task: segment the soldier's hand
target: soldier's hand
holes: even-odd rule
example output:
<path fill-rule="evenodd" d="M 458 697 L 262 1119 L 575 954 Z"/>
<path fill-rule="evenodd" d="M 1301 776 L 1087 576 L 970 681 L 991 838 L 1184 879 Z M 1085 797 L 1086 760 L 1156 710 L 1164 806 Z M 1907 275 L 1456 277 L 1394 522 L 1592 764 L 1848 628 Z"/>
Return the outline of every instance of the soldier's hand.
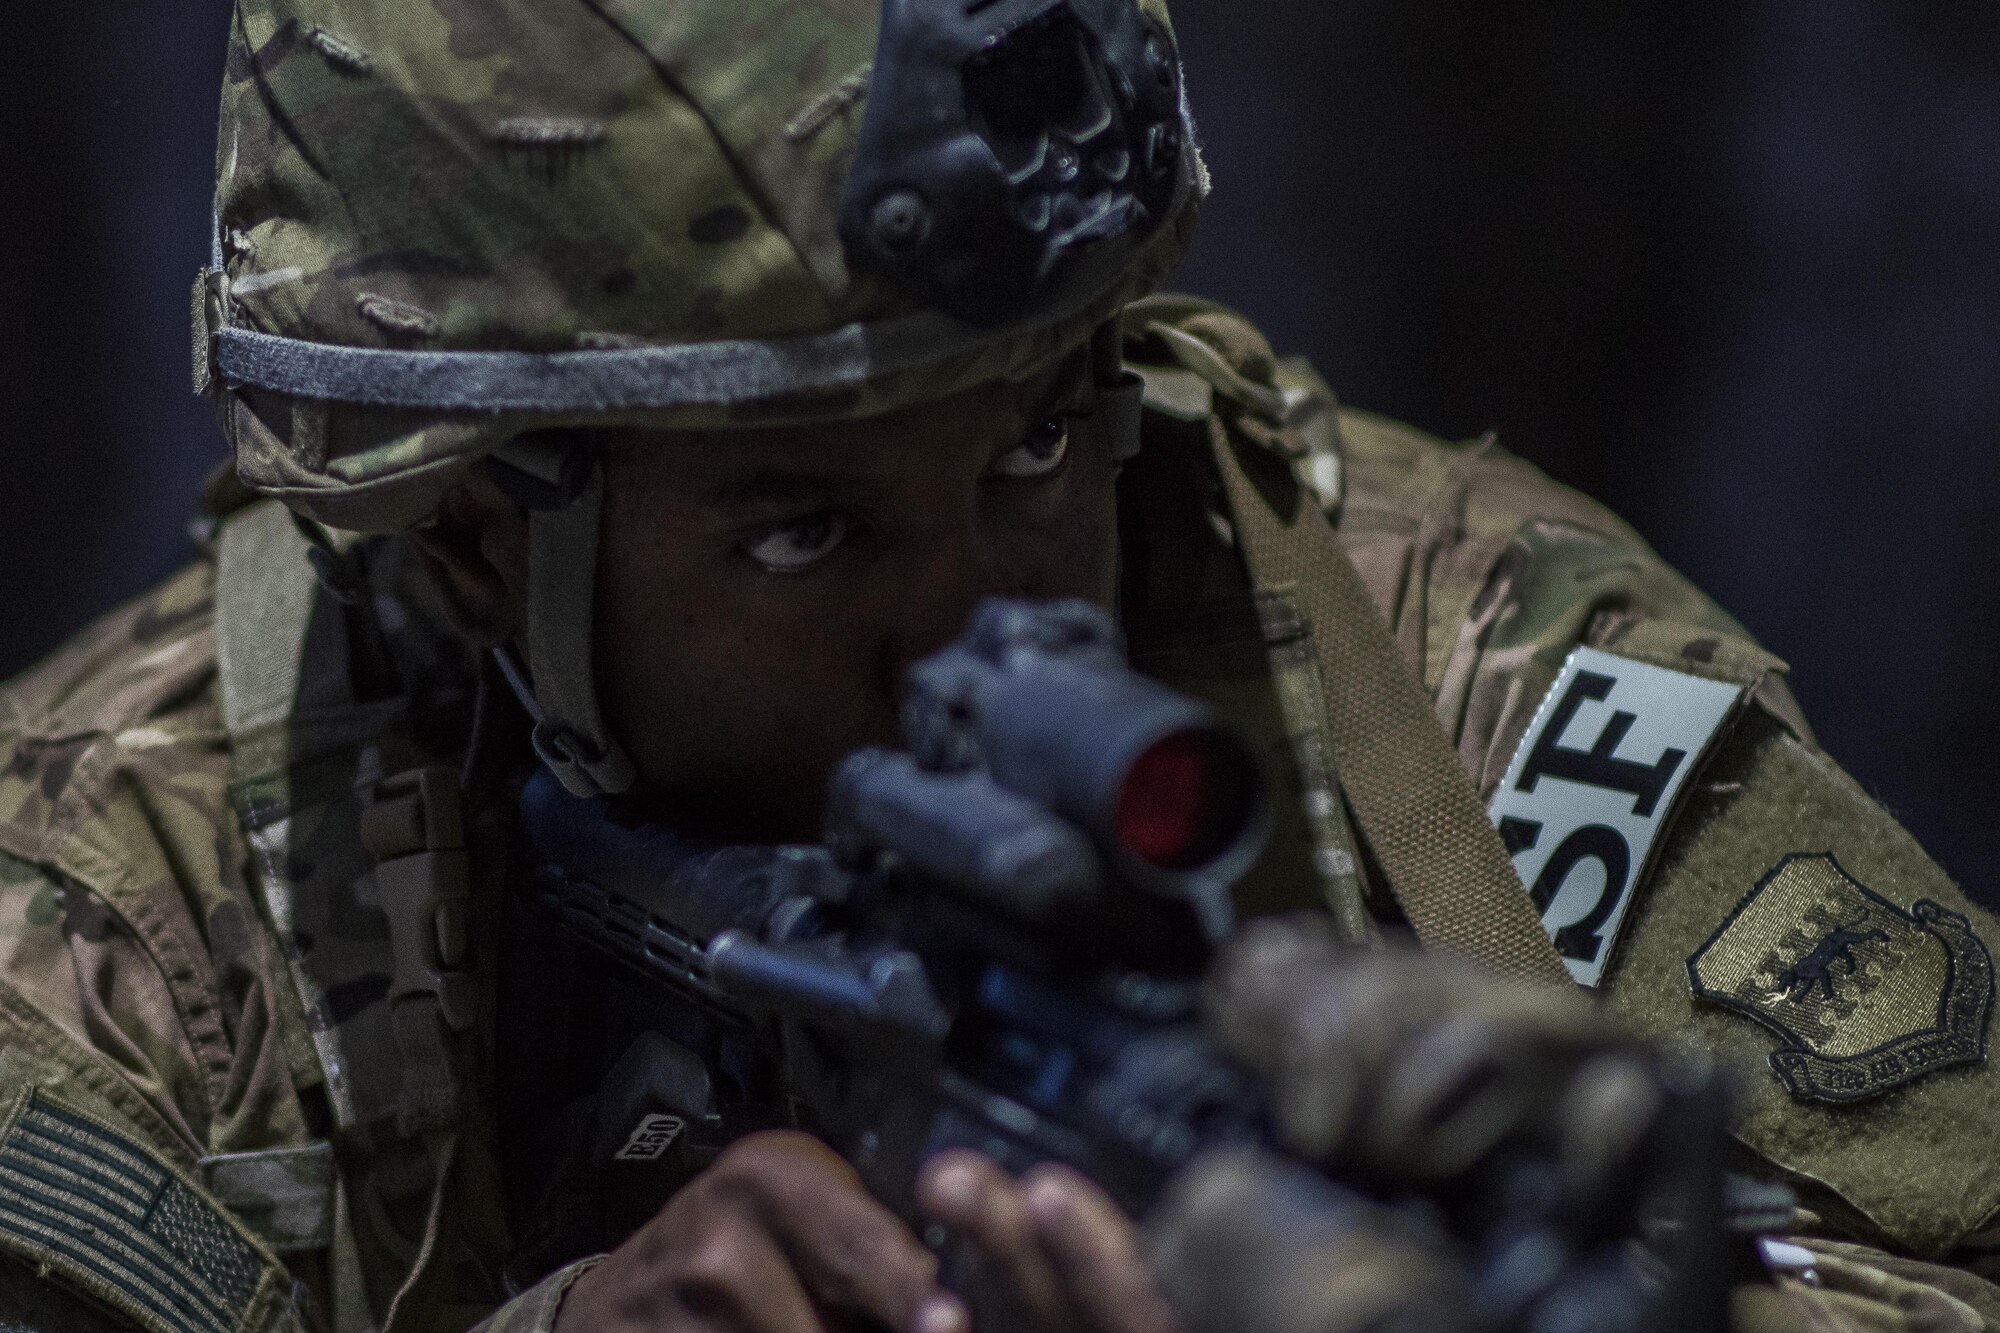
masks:
<path fill-rule="evenodd" d="M 1463 959 L 1442 954 L 1342 949 L 1314 917 L 1253 921 L 1234 938 L 1208 979 L 1207 1010 L 1211 1030 L 1223 1048 L 1269 1081 L 1280 1134 L 1289 1148 L 1305 1157 L 1419 1186 L 1439 1185 L 1478 1165 L 1500 1146 L 1528 1135 L 1564 1141 L 1572 1169 L 1616 1165 L 1650 1123 L 1659 1103 L 1651 1049 L 1624 1033 L 1573 988 L 1535 987 L 1498 976 Z"/>
<path fill-rule="evenodd" d="M 1470 1315 L 1462 1263 L 1425 1218 L 1381 1206 L 1297 1164 L 1254 1149 L 1228 1149 L 1206 1154 L 1177 1176 L 1160 1205 L 1147 1218 L 1148 1251 L 1168 1297 L 1191 1333 L 1462 1333 L 1480 1326 Z"/>
<path fill-rule="evenodd" d="M 967 1333 L 969 1323 L 963 1303 L 938 1287 L 936 1259 L 900 1221 L 866 1192 L 851 1168 L 823 1144 L 803 1133 L 773 1131 L 748 1136 L 730 1148 L 600 1265 L 584 1274 L 565 1297 L 555 1333 L 813 1333 L 865 1322 L 903 1333 Z"/>
<path fill-rule="evenodd" d="M 1098 1187 L 1077 1172 L 1055 1164 L 1038 1165 L 1017 1180 L 981 1154 L 952 1150 L 930 1160 L 918 1178 L 916 1197 L 928 1215 L 949 1228 L 976 1252 L 983 1276 L 1000 1299 L 1003 1328 L 1038 1333 L 1177 1333 L 1178 1323 L 1155 1286 L 1132 1223 Z"/>
<path fill-rule="evenodd" d="M 1162 1207 L 1148 1217 L 1148 1248 L 1176 1312 L 1192 1333 L 1352 1333 L 1418 1329 L 1439 1333 L 1502 1321 L 1507 1327 L 1633 1327 L 1658 1276 L 1622 1286 L 1625 1269 L 1600 1262 L 1636 1233 L 1644 1161 L 1670 1103 L 1657 1052 L 1627 1035 L 1574 990 L 1512 982 L 1450 955 L 1342 949 L 1316 918 L 1253 921 L 1230 942 L 1210 974 L 1205 999 L 1210 1031 L 1223 1048 L 1267 1082 L 1278 1137 L 1296 1157 L 1334 1167 L 1333 1176 L 1404 1194 L 1522 1209 L 1508 1224 L 1543 1229 L 1550 1206 L 1602 1229 L 1580 1267 L 1529 1271 L 1522 1256 L 1567 1255 L 1552 1230 L 1541 1234 L 1555 1249 L 1503 1245 L 1493 1271 L 1465 1267 L 1489 1259 L 1449 1232 L 1445 1214 L 1381 1204 L 1310 1169 L 1258 1152 L 1222 1151 L 1200 1158 L 1177 1177 Z"/>

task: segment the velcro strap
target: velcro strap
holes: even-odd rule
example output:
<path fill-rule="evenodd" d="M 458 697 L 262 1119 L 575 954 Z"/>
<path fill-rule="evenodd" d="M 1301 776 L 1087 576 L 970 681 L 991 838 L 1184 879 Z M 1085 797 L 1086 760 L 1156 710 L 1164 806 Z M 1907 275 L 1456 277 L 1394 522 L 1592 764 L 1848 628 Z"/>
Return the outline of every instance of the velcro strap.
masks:
<path fill-rule="evenodd" d="M 751 404 L 781 395 L 803 397 L 855 390 L 890 375 L 922 371 L 989 349 L 992 334 L 941 314 L 922 312 L 869 323 L 852 323 L 829 332 L 778 338 L 552 352 L 384 349 L 335 345 L 222 325 L 215 332 L 218 371 L 232 385 L 259 387 L 293 396 L 416 410 L 569 413 Z M 1022 330 L 1056 326 L 1081 314 L 1101 293 L 1086 293 L 1086 299 Z"/>
<path fill-rule="evenodd" d="M 322 1140 L 309 1144 L 204 1157 L 197 1166 L 206 1189 L 276 1253 L 324 1250 L 334 1242 L 335 1162 L 331 1142 Z"/>
<path fill-rule="evenodd" d="M 204 268 L 197 275 L 192 289 L 191 316 L 192 384 L 196 395 L 206 395 L 217 381 L 216 335 L 219 310 L 214 299 L 217 285 L 215 270 Z"/>

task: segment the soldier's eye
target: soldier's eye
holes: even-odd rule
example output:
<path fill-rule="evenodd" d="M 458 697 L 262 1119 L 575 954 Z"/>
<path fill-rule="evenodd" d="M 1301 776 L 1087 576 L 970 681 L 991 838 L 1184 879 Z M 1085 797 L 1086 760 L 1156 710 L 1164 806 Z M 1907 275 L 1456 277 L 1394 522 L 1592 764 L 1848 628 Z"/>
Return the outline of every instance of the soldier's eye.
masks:
<path fill-rule="evenodd" d="M 990 476 L 1020 479 L 1031 479 L 1049 476 L 1060 470 L 1065 463 L 1070 441 L 1069 422 L 1066 417 L 1055 417 L 1041 423 L 1018 445 L 994 461 L 989 470 Z"/>
<path fill-rule="evenodd" d="M 820 562 L 839 548 L 850 532 L 851 524 L 847 515 L 836 509 L 817 511 L 786 522 L 743 544 L 741 548 L 746 555 L 769 571 L 779 573 L 799 573 Z"/>

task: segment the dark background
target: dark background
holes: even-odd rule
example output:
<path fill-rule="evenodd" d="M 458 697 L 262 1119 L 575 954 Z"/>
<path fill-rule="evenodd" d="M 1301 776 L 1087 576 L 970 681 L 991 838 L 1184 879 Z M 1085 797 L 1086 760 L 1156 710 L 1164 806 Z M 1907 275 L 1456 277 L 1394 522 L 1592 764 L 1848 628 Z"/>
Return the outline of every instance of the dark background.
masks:
<path fill-rule="evenodd" d="M 1345 399 L 1456 438 L 1494 426 L 1508 446 L 1612 505 L 1795 667 L 1793 682 L 1828 747 L 1978 895 L 2000 900 L 1994 593 L 2000 460 L 2000 10 L 1966 4 L 1801 0 L 1644 6 L 1561 0 L 1530 6 L 1479 0 L 1181 0 L 1176 9 L 1217 188 L 1183 284 L 1238 304 L 1288 350 L 1310 353 Z M 187 386 L 187 287 L 202 260 L 225 5 L 219 0 L 108 0 L 86 6 L 8 4 L 0 25 L 0 416 L 9 465 L 0 478 L 0 669 L 12 672 L 183 559 L 193 492 L 220 448 Z"/>

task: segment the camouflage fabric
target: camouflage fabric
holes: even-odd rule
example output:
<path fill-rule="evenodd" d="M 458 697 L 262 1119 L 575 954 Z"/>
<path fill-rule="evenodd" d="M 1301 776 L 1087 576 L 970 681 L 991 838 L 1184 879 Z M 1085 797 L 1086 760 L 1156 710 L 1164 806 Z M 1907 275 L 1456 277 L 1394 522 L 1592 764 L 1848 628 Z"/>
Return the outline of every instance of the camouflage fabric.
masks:
<path fill-rule="evenodd" d="M 351 896 L 372 870 L 355 834 L 356 766 L 421 756 L 417 743 L 391 733 L 415 700 L 441 720 L 464 716 L 463 656 L 419 613 L 388 641 L 407 694 L 371 706 L 354 704 L 345 624 L 337 611 L 314 622 L 329 670 L 315 677 L 351 706 L 299 714 L 270 745 L 232 745 L 224 725 L 215 636 L 215 564 L 207 556 L 158 590 L 110 616 L 5 692 L 8 767 L 0 784 L 4 887 L 0 892 L 0 995 L 18 1016 L 0 1047 L 16 1078 L 87 1093 L 91 1104 L 178 1169 L 284 1263 L 301 1295 L 295 1314 L 313 1328 L 370 1328 L 406 1279 L 438 1175 L 423 1149 L 396 1132 L 398 1057 L 387 1016 L 387 941 L 380 910 Z M 370 568 L 388 591 L 400 578 L 401 563 L 385 557 Z M 488 1287 L 457 1325 L 468 1323 L 499 1297 Z M 293 551 L 307 585 L 317 589 L 302 544 Z M 352 1047 L 379 1044 L 374 1059 L 349 1060 Z M 300 882 L 312 895 L 303 904 L 283 893 Z"/>
<path fill-rule="evenodd" d="M 44 1090 L 117 1130 L 129 1146 L 104 1150 L 138 1170 L 177 1173 L 193 1196 L 223 1208 L 208 1187 L 208 1164 L 314 1140 L 299 1090 L 313 1075 L 272 966 L 271 941 L 249 881 L 242 843 L 227 805 L 228 753 L 214 699 L 216 662 L 207 622 L 208 570 L 199 565 L 101 623 L 7 691 L 4 707 L 9 764 L 0 780 L 0 1009 L 7 1017 L 0 1049 L 0 1088 Z M 284 1225 L 258 1236 L 261 1244 L 289 1250 Z M 257 1218 L 239 1213 L 239 1225 L 257 1235 Z M 311 1271 L 317 1256 L 300 1254 L 301 1271 Z"/>
<path fill-rule="evenodd" d="M 95 626 L 55 657 L 11 684 L 4 698 L 9 761 L 0 791 L 0 866 L 6 885 L 0 968 L 10 992 L 74 1043 L 97 1051 L 116 1073 L 121 1103 L 162 1149 L 188 1167 L 205 1157 L 309 1138 L 295 1082 L 309 1067 L 298 1059 L 282 993 L 272 986 L 272 947 L 250 884 L 244 846 L 228 803 L 229 755 L 215 700 L 215 658 L 209 622 L 210 569 L 197 565 Z"/>
<path fill-rule="evenodd" d="M 1135 537 L 1124 608 L 1136 658 L 1177 687 L 1210 697 L 1261 740 L 1294 799 L 1281 802 L 1278 847 L 1246 885 L 1240 905 L 1252 911 L 1323 899 L 1339 913 L 1351 871 L 1381 930 L 1400 930 L 1393 905 L 1347 852 L 1353 836 L 1322 798 L 1326 747 L 1303 708 L 1299 643 L 1312 632 L 1244 579 L 1214 485 L 1203 465 L 1208 413 L 1224 410 L 1237 428 L 1274 434 L 1283 420 L 1298 480 L 1336 511 L 1338 535 L 1433 698 L 1438 719 L 1483 796 L 1491 796 L 1568 657 L 1579 644 L 1743 687 L 1747 704 L 1695 781 L 1639 894 L 1600 991 L 1609 1009 L 1641 1033 L 1714 1051 L 1743 1090 L 1738 1139 L 1806 1199 L 1805 1229 L 1868 1247 L 1843 1252 L 1861 1276 L 1816 1288 L 1786 1276 L 1779 1304 L 1749 1300 L 1744 1318 L 1780 1310 L 1812 1327 L 1922 1327 L 1916 1288 L 1934 1286 L 1988 1313 L 1997 1308 L 1992 1234 L 2000 1201 L 1986 1163 L 2000 1140 L 1993 1071 L 1980 1036 L 1978 1058 L 1851 1104 L 1805 1101 L 1787 1093 L 1770 1060 L 1780 1042 L 1767 1026 L 1699 998 L 1690 987 L 1690 958 L 1788 856 L 1829 852 L 1858 882 L 1901 911 L 1925 902 L 1966 923 L 1989 953 L 2000 931 L 1821 750 L 1783 681 L 1786 666 L 1660 560 L 1629 527 L 1586 498 L 1554 484 L 1489 438 L 1452 446 L 1377 416 L 1333 406 L 1307 366 L 1278 359 L 1253 327 L 1215 305 L 1183 298 L 1152 298 L 1127 311 L 1128 355 L 1148 378 L 1149 442 L 1127 483 L 1146 523 Z M 1191 377 L 1146 329 L 1163 321 L 1202 337 L 1233 374 Z M 1854 958 L 1855 990 L 1882 986 L 1898 959 L 1874 943 Z M 1819 1295 L 1839 1284 L 1850 1299 Z"/>
<path fill-rule="evenodd" d="M 766 342 L 777 359 L 805 354 L 782 340 L 916 314 L 908 299 L 849 272 L 834 226 L 879 25 L 879 5 L 853 0 L 750 0 L 748 4 L 682 5 L 636 0 L 600 5 L 363 0 L 240 0 L 232 23 L 218 153 L 219 265 L 196 288 L 197 379 L 210 385 L 246 482 L 338 527 L 390 532 L 423 518 L 463 463 L 528 429 L 618 420 L 692 426 L 866 415 L 1028 369 L 1069 350 L 1172 267 L 1189 238 L 1192 206 L 1166 225 L 1117 287 L 1053 323 L 1002 330 L 934 363 L 876 378 L 834 397 L 781 394 L 750 406 L 574 416 L 375 408 L 238 388 L 216 381 L 211 336 L 225 326 L 357 349 L 561 353 L 670 344 Z M 1141 6 L 1165 22 L 1162 0 Z"/>
<path fill-rule="evenodd" d="M 463 757 L 471 668 L 389 540 L 322 535 L 352 602 L 337 602 L 314 577 L 304 537 L 257 568 L 276 601 L 304 587 L 298 714 L 233 744 L 223 725 L 212 552 L 0 692 L 0 1087 L 44 1086 L 115 1127 L 227 1211 L 298 1281 L 294 1316 L 309 1329 L 379 1329 L 400 1295 L 394 1328 L 548 1327 L 559 1292 L 534 1287 L 509 1304 L 499 1284 L 507 1238 L 488 1225 L 491 1171 L 477 1069 L 451 1155 L 441 1161 L 402 1123 L 404 1054 L 389 998 L 395 971 L 385 877 L 361 842 L 370 797 L 389 776 Z M 1996 1131 L 1991 1067 L 1962 1064 L 1853 1106 L 1800 1102 L 1785 1092 L 1768 1061 L 1780 1039 L 1755 1021 L 1695 999 L 1685 961 L 1784 856 L 1829 850 L 1871 890 L 1901 905 L 1935 901 L 1991 942 L 1994 928 L 1813 745 L 1774 660 L 1613 517 L 1486 441 L 1458 447 L 1334 403 L 1306 366 L 1274 358 L 1250 326 L 1207 304 L 1181 300 L 1142 307 L 1128 351 L 1150 378 L 1145 451 L 1128 471 L 1126 616 L 1136 662 L 1169 683 L 1212 699 L 1250 732 L 1274 767 L 1282 824 L 1272 854 L 1243 892 L 1250 912 L 1325 902 L 1350 938 L 1401 930 L 1373 883 L 1314 727 L 1314 688 L 1300 649 L 1313 631 L 1246 584 L 1205 458 L 1211 412 L 1254 430 L 1231 396 L 1267 401 L 1299 443 L 1295 467 L 1324 503 L 1477 783 L 1490 792 L 1568 653 L 1580 642 L 1744 681 L 1752 697 L 1680 812 L 1605 979 L 1605 1004 L 1641 1031 L 1699 1039 L 1735 1070 L 1746 1095 L 1741 1139 L 1766 1172 L 1797 1185 L 1809 1213 L 1787 1226 L 1827 1259 L 1814 1287 L 1797 1270 L 1747 1292 L 1738 1309 L 1745 1327 L 1917 1327 L 1930 1310 L 2000 1312 L 1985 1275 L 1999 1234 L 1989 1171 Z M 1185 376 L 1142 333 L 1167 318 L 1212 345 L 1242 383 Z M 58 1298 L 18 1258 L 0 1259 L 0 1311 L 32 1328 Z M 418 1244 L 432 1217 L 447 1223 L 421 1267 Z M 275 508 L 251 506 L 223 523 L 264 522 Z M 491 829 L 466 844 L 505 845 Z"/>

